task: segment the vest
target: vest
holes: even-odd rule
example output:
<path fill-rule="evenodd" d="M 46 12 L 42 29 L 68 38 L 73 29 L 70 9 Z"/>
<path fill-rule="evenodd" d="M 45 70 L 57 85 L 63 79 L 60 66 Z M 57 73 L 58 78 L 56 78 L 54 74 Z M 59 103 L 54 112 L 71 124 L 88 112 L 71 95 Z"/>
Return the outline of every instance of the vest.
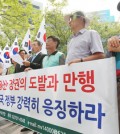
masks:
<path fill-rule="evenodd" d="M 64 53 L 58 52 L 54 55 L 52 54 L 48 56 L 45 56 L 43 60 L 43 68 L 51 67 L 55 66 L 59 66 L 59 60 L 60 56 Z"/>

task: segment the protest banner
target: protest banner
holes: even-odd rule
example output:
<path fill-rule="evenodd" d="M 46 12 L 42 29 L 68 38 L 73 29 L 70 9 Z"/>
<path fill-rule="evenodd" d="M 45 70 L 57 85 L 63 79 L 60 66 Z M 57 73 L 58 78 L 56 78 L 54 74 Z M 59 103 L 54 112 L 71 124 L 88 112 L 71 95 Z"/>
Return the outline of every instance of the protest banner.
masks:
<path fill-rule="evenodd" d="M 115 60 L 116 59 L 112 58 L 105 59 L 92 61 L 73 64 L 69 66 L 65 65 L 56 67 L 52 67 L 43 69 L 33 70 L 26 72 L 4 76 L 0 76 L 0 116 L 1 116 L 9 120 L 22 125 L 31 129 L 39 132 L 42 134 L 48 134 L 46 133 L 55 134 L 119 134 L 118 127 L 117 96 L 116 83 Z"/>

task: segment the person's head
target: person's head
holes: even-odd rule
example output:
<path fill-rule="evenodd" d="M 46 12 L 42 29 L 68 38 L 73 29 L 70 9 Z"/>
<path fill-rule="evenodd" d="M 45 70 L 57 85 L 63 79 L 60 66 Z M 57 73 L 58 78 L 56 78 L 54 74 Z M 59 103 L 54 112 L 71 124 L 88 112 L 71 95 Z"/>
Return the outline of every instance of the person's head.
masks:
<path fill-rule="evenodd" d="M 117 6 L 117 10 L 120 11 L 120 1 Z"/>
<path fill-rule="evenodd" d="M 60 43 L 60 39 L 58 37 L 54 36 L 49 36 L 46 41 L 46 48 L 49 52 L 49 50 L 54 51 L 57 49 Z"/>
<path fill-rule="evenodd" d="M 85 18 L 85 14 L 81 11 L 76 11 L 78 12 L 75 12 L 66 16 L 65 15 L 65 20 L 68 21 L 69 25 L 70 26 L 72 31 L 75 32 L 73 31 L 77 31 L 88 26 L 89 24 L 89 20 L 86 16 Z"/>
<path fill-rule="evenodd" d="M 21 50 L 20 49 L 19 54 L 22 58 L 23 60 L 25 57 L 26 51 L 25 50 Z"/>
<path fill-rule="evenodd" d="M 41 42 L 37 40 L 33 40 L 35 41 L 31 44 L 32 48 L 32 52 L 36 53 L 40 51 L 41 51 L 43 43 L 42 45 L 42 42 Z"/>

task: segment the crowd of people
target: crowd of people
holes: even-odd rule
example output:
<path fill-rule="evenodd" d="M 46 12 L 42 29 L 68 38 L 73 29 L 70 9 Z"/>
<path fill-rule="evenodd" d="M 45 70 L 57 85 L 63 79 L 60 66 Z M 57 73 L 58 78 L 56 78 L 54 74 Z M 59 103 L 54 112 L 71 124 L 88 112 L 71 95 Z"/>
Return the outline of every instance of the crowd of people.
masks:
<path fill-rule="evenodd" d="M 65 15 L 65 19 L 69 25 L 73 34 L 68 42 L 67 47 L 67 55 L 65 59 L 65 55 L 61 52 L 57 50 L 59 45 L 60 45 L 60 40 L 58 37 L 54 36 L 49 36 L 46 41 L 46 43 L 47 55 L 42 53 L 41 51 L 42 47 L 42 42 L 36 40 L 31 44 L 32 48 L 32 54 L 34 54 L 29 56 L 28 55 L 27 60 L 24 61 L 22 66 L 17 63 L 13 61 L 12 62 L 14 66 L 14 73 L 20 73 L 18 72 L 28 71 L 32 69 L 38 69 L 56 66 L 67 64 L 70 65 L 74 63 L 84 62 L 93 60 L 104 59 L 102 58 L 108 57 L 115 56 L 116 60 L 117 74 L 116 72 L 117 79 L 118 101 L 119 115 L 120 115 L 120 47 L 119 49 L 120 43 L 120 36 L 115 36 L 108 39 L 108 51 L 107 56 L 104 53 L 104 51 L 102 43 L 100 36 L 98 32 L 94 30 L 86 30 L 89 25 L 89 20 L 82 11 L 78 11 L 73 13 L 66 16 Z M 26 54 L 25 50 L 20 50 L 19 53 L 23 60 L 25 59 Z M 0 64 L 0 65 L 0 73 L 2 76 L 3 68 L 2 64 Z M 117 8 L 120 12 L 120 3 L 119 1 Z M 22 132 L 30 129 L 24 128 L 20 131 Z M 120 120 L 120 116 L 119 116 L 119 120 Z M 36 134 L 36 132 L 33 133 Z"/>

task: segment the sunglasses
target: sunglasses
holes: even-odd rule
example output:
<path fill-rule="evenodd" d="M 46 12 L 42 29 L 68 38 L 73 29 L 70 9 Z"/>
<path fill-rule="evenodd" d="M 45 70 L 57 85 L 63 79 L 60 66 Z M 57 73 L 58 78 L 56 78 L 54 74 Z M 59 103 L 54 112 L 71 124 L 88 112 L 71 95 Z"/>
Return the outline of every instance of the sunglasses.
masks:
<path fill-rule="evenodd" d="M 78 18 L 83 17 L 80 15 L 71 15 L 69 18 L 69 22 Z"/>

